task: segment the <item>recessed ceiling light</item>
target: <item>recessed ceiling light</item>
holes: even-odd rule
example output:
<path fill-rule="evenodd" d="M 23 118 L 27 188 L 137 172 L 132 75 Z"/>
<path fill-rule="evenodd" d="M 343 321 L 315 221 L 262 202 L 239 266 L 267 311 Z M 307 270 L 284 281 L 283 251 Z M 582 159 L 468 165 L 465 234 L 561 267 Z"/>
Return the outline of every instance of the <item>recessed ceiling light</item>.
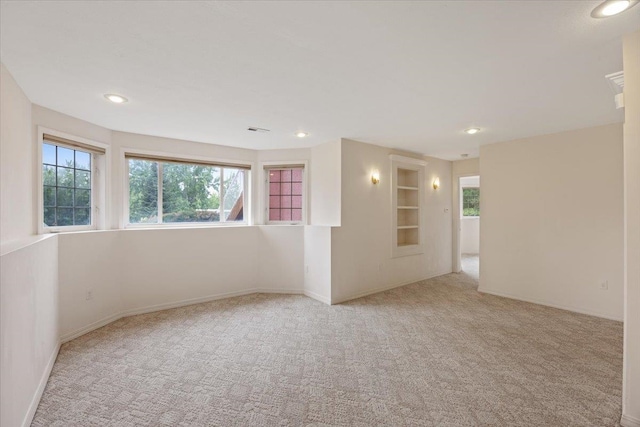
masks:
<path fill-rule="evenodd" d="M 297 132 L 295 135 L 300 138 L 304 138 L 304 137 L 308 136 L 308 133 L 302 132 Z"/>
<path fill-rule="evenodd" d="M 480 130 L 480 128 L 468 128 L 470 129 L 466 129 L 465 132 L 470 135 L 472 135 L 478 133 Z"/>
<path fill-rule="evenodd" d="M 104 94 L 105 98 L 114 103 L 119 104 L 125 103 L 128 102 L 128 99 L 120 95 L 114 94 Z"/>
<path fill-rule="evenodd" d="M 606 0 L 598 6 L 590 13 L 593 18 L 603 18 L 615 15 L 627 10 L 631 7 L 638 3 L 639 0 Z"/>

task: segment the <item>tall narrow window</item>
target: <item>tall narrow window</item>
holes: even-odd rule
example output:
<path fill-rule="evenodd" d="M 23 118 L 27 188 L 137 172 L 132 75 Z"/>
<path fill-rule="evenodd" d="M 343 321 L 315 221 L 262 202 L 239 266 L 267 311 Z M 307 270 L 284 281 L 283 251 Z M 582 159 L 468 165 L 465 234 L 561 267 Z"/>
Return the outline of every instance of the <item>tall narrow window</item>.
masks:
<path fill-rule="evenodd" d="M 96 147 L 69 139 L 42 133 L 42 187 L 42 220 L 43 230 L 56 231 L 94 228 L 96 221 L 95 215 L 96 201 L 96 160 L 105 153 L 105 148 Z"/>
<path fill-rule="evenodd" d="M 267 208 L 268 222 L 302 223 L 304 216 L 304 168 L 300 166 L 294 167 L 284 167 L 270 168 L 266 169 L 267 175 L 267 184 L 268 204 Z"/>
<path fill-rule="evenodd" d="M 169 161 L 164 159 L 144 158 L 127 156 L 129 187 L 129 224 L 196 223 L 246 222 L 245 213 L 245 199 L 248 168 L 201 163 L 191 163 L 184 161 Z"/>

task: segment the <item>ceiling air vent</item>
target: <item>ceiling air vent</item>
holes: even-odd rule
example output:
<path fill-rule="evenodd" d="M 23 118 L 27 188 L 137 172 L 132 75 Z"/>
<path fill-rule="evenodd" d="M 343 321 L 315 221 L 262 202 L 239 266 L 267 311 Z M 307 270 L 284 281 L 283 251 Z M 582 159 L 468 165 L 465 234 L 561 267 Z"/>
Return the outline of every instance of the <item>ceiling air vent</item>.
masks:
<path fill-rule="evenodd" d="M 271 130 L 257 127 L 248 127 L 247 131 L 257 132 L 265 133 L 267 132 L 271 132 L 269 131 Z"/>
<path fill-rule="evenodd" d="M 624 97 L 623 93 L 624 85 L 624 71 L 618 72 L 606 75 L 605 77 L 608 81 L 609 85 L 613 91 L 615 95 L 614 97 L 615 103 L 617 109 L 624 108 Z"/>

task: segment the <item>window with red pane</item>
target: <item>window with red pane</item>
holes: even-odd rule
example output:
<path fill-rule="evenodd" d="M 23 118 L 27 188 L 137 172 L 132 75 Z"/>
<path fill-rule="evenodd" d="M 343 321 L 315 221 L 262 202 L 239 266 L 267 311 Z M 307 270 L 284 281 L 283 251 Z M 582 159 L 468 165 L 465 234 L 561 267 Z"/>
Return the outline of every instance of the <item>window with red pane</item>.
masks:
<path fill-rule="evenodd" d="M 268 169 L 268 218 L 270 222 L 276 222 L 280 221 L 289 222 L 302 222 L 303 218 L 303 181 L 304 169 L 301 167 L 292 167 L 290 168 L 276 168 Z"/>

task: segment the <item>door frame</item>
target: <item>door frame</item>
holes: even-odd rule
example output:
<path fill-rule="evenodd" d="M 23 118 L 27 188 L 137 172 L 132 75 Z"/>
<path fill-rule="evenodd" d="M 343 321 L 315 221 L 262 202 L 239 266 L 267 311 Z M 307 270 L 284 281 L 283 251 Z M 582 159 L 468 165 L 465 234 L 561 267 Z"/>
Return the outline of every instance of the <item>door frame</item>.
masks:
<path fill-rule="evenodd" d="M 461 259 L 461 215 L 462 203 L 461 178 L 480 176 L 480 173 L 474 172 L 472 173 L 463 173 L 454 175 L 453 179 L 455 183 L 452 187 L 453 195 L 452 199 L 453 205 L 453 243 L 452 248 L 453 252 L 452 256 L 453 260 L 452 264 L 453 268 L 453 272 L 458 273 L 462 272 Z"/>

